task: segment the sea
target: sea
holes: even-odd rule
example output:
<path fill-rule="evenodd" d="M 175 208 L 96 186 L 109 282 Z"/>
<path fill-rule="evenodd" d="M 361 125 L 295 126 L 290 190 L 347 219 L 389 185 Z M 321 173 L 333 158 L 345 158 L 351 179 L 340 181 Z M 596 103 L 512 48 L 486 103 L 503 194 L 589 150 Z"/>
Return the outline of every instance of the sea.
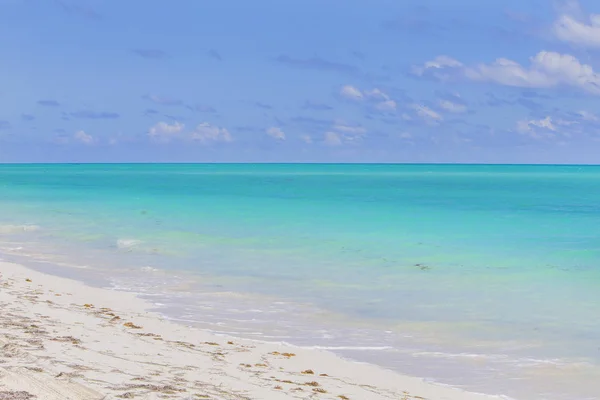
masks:
<path fill-rule="evenodd" d="M 510 165 L 306 164 L 0 164 L 0 258 L 53 274 L 73 278 L 96 286 L 133 292 L 149 301 L 164 318 L 221 334 L 334 351 L 345 358 L 370 363 L 447 386 L 519 400 L 600 400 L 600 166 Z"/>

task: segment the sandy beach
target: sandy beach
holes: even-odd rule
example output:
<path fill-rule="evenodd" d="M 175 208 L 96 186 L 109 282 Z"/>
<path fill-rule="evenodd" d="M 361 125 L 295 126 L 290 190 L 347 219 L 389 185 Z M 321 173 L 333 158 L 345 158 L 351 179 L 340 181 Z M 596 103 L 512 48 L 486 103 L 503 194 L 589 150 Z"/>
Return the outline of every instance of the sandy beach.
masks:
<path fill-rule="evenodd" d="M 90 287 L 76 281 L 43 274 L 15 264 L 0 263 L 0 399 L 42 399 L 46 400 L 73 399 L 118 399 L 125 398 L 148 399 L 373 399 L 483 400 L 494 398 L 425 382 L 421 379 L 404 376 L 370 365 L 344 360 L 331 353 L 219 336 L 163 320 L 160 315 L 147 311 L 150 305 L 132 294 Z"/>

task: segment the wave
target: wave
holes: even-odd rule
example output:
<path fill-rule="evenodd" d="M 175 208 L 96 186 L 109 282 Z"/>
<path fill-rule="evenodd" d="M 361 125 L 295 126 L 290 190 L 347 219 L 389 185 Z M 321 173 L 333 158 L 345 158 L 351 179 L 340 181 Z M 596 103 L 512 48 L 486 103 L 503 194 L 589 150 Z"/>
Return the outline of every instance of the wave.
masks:
<path fill-rule="evenodd" d="M 141 267 L 140 270 L 144 272 L 157 272 L 161 271 L 160 269 L 148 266 L 144 266 L 146 267 Z"/>
<path fill-rule="evenodd" d="M 309 345 L 298 345 L 288 342 L 282 341 L 277 343 L 285 346 L 306 349 L 322 350 L 329 351 L 386 351 L 395 350 L 395 348 L 390 346 L 331 346 Z"/>
<path fill-rule="evenodd" d="M 508 355 L 490 354 L 463 353 L 452 353 L 440 352 L 424 351 L 422 352 L 414 352 L 413 355 L 416 356 L 432 357 L 447 358 L 479 358 L 501 360 L 505 360 L 510 359 Z"/>
<path fill-rule="evenodd" d="M 334 351 L 379 351 L 394 350 L 394 348 L 390 346 L 299 346 L 301 347 L 309 349 L 323 350 Z"/>
<path fill-rule="evenodd" d="M 134 239 L 118 239 L 116 243 L 117 248 L 121 250 L 125 250 L 130 251 L 135 247 L 143 243 L 142 241 Z"/>
<path fill-rule="evenodd" d="M 36 225 L 0 225 L 0 234 L 8 234 L 28 232 L 33 232 L 41 230 L 40 226 Z"/>
<path fill-rule="evenodd" d="M 414 352 L 412 356 L 417 356 L 452 359 L 482 359 L 504 364 L 513 364 L 522 367 L 535 367 L 549 365 L 558 367 L 583 368 L 590 368 L 594 366 L 585 360 L 569 359 L 563 359 L 551 358 L 543 359 L 524 357 L 516 357 L 503 354 L 450 353 L 442 352 Z"/>
<path fill-rule="evenodd" d="M 432 384 L 436 386 L 442 387 L 459 390 L 459 391 L 473 395 L 479 395 L 485 398 L 494 398 L 502 400 L 517 400 L 514 398 L 506 395 L 500 394 L 493 394 L 485 393 L 474 391 L 467 391 L 463 388 L 448 384 L 439 382 L 438 380 L 428 377 L 424 377 L 421 381 Z"/>

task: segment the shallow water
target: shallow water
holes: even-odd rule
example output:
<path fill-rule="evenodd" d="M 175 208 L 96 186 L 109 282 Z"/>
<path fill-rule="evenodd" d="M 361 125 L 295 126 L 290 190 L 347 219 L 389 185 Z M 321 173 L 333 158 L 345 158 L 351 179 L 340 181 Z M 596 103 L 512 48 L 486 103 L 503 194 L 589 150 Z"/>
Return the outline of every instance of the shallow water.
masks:
<path fill-rule="evenodd" d="M 600 167 L 560 166 L 310 165 L 0 165 L 0 247 L 5 258 L 100 285 L 134 291 L 150 298 L 166 316 L 215 331 L 332 349 L 346 356 L 477 391 L 525 399 L 600 399 L 600 245 Z"/>

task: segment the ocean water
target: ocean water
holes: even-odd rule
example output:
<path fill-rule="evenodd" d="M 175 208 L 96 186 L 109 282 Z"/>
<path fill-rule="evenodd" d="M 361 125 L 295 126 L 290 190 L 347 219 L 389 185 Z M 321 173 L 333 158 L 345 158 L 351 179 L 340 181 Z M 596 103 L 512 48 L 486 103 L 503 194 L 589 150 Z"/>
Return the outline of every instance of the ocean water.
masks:
<path fill-rule="evenodd" d="M 556 166 L 255 164 L 99 165 L 0 165 L 0 257 L 52 273 L 77 278 L 95 285 L 133 291 L 151 300 L 165 317 L 220 333 L 329 349 L 347 357 L 474 391 L 508 396 L 521 400 L 575 400 L 600 399 L 600 166 Z"/>

